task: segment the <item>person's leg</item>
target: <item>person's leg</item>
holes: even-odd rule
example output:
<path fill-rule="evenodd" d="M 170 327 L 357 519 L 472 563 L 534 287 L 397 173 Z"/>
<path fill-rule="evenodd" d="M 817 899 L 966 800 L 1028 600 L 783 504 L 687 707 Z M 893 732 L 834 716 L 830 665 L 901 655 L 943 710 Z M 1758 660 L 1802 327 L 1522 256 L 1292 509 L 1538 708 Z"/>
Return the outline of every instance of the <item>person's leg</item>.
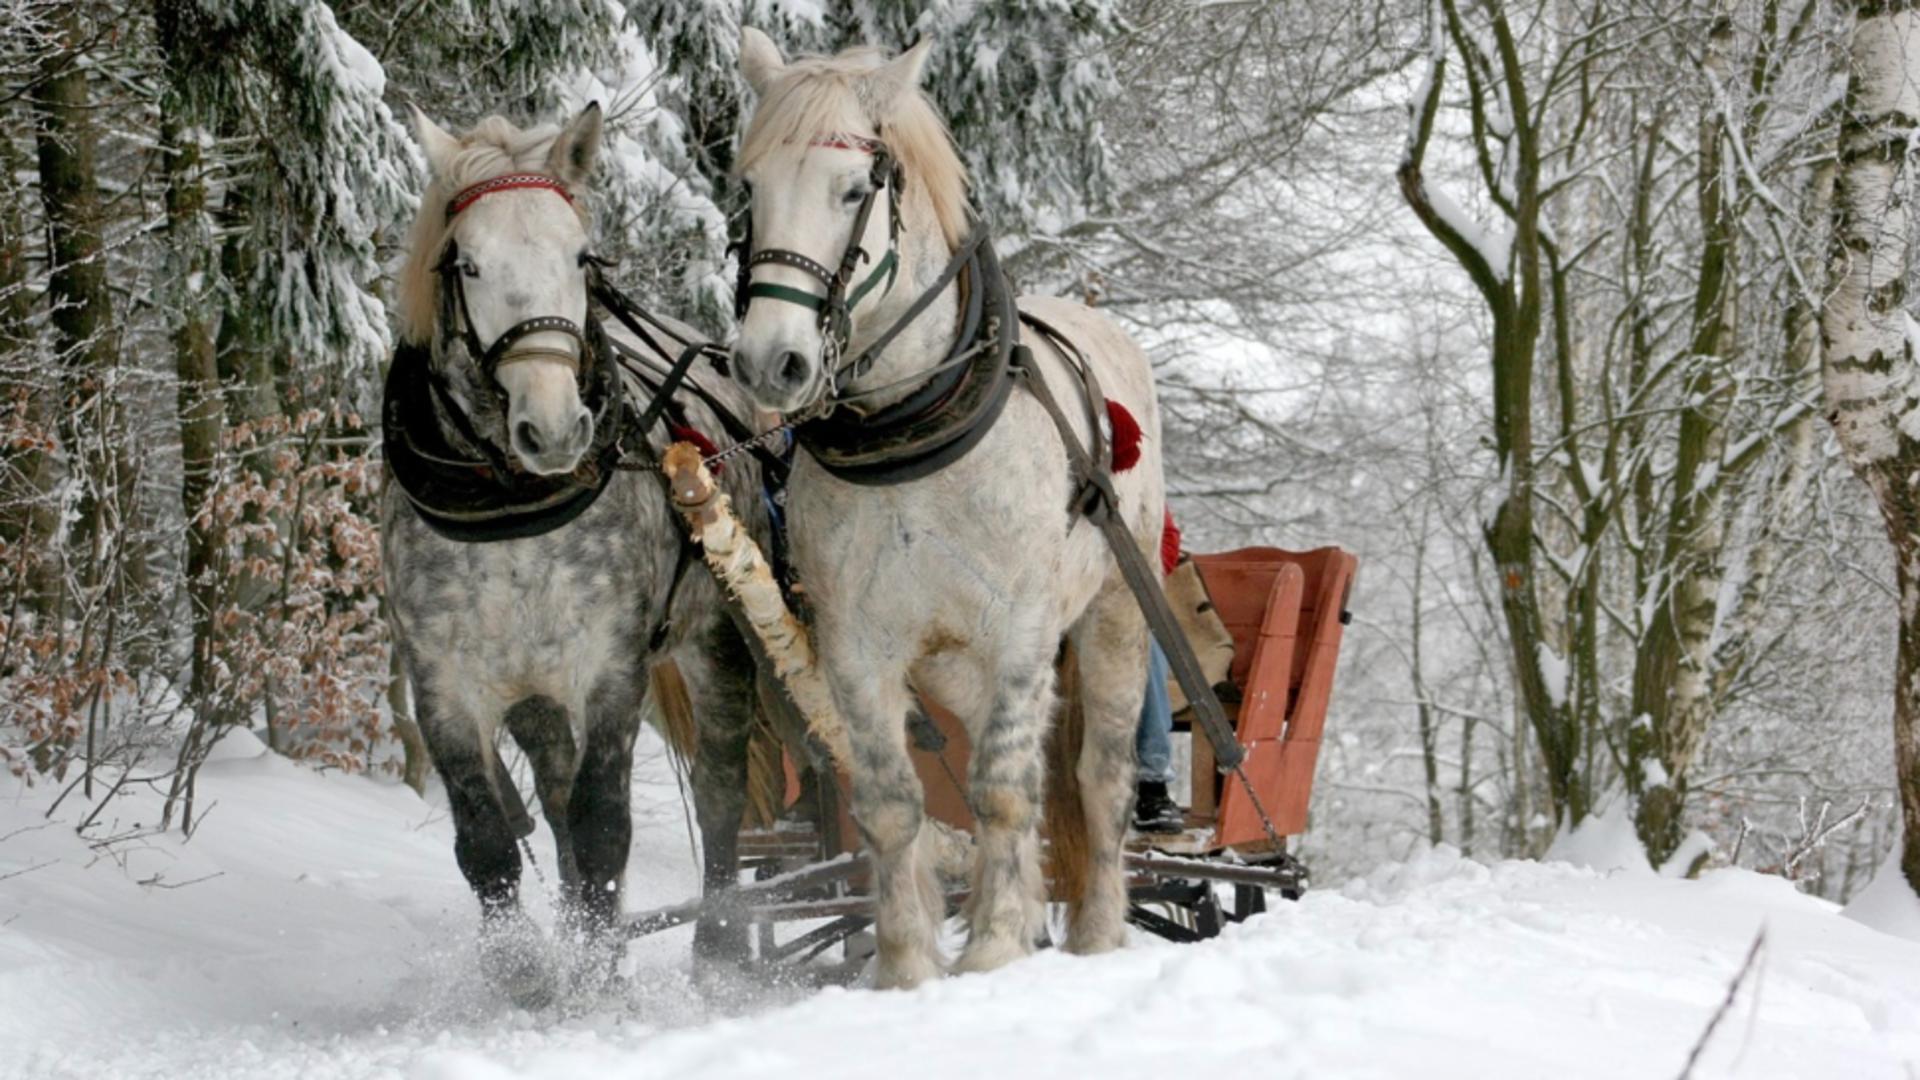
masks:
<path fill-rule="evenodd" d="M 1164 784 L 1172 781 L 1171 742 L 1172 718 L 1168 686 L 1169 663 L 1158 642 L 1150 639 L 1147 687 L 1142 705 L 1136 740 L 1139 782 L 1158 781 Z"/>
<path fill-rule="evenodd" d="M 1158 641 L 1150 641 L 1147 685 L 1136 735 L 1137 779 L 1138 786 L 1134 818 L 1136 827 L 1142 831 L 1173 832 L 1183 827 L 1182 815 L 1171 800 L 1169 785 L 1173 778 L 1171 755 L 1172 716 L 1168 688 L 1169 665 Z"/>

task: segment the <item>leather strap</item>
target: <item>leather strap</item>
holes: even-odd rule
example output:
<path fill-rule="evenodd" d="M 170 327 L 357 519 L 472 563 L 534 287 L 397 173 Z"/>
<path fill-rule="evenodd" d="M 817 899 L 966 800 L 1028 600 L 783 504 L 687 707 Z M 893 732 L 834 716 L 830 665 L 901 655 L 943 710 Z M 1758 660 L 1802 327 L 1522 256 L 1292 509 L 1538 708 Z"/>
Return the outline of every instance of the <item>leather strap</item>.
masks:
<path fill-rule="evenodd" d="M 1110 472 L 1095 463 L 1080 442 L 1042 374 L 1036 368 L 1031 350 L 1023 344 L 1014 350 L 1014 370 L 1051 417 L 1062 439 L 1073 474 L 1081 480 L 1071 512 L 1082 514 L 1099 528 L 1116 558 L 1123 577 L 1194 710 L 1196 725 L 1211 743 L 1220 773 L 1232 773 L 1246 757 L 1246 749 L 1241 746 L 1173 613 L 1162 588 L 1136 542 L 1119 517 Z M 1078 368 L 1091 399 L 1099 394 L 1090 365 Z"/>
<path fill-rule="evenodd" d="M 992 427 L 1013 392 L 1008 362 L 1018 336 L 1018 317 L 1009 286 L 995 261 L 991 244 L 977 243 L 962 247 L 971 258 L 957 265 L 968 272 L 963 281 L 960 327 L 947 359 L 914 377 L 922 384 L 897 403 L 871 412 L 861 412 L 851 394 L 827 414 L 798 425 L 794 431 L 802 447 L 827 471 L 842 480 L 866 486 L 886 486 L 925 478 L 970 453 Z M 944 290 L 944 279 L 931 292 Z"/>

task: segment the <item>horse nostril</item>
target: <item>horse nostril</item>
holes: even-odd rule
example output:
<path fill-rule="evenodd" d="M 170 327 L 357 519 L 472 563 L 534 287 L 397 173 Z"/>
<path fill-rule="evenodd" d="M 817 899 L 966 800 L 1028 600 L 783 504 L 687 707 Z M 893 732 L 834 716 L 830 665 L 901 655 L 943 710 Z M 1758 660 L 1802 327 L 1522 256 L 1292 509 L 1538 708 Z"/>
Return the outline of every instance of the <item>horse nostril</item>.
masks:
<path fill-rule="evenodd" d="M 782 385 L 790 387 L 799 384 L 806 375 L 806 362 L 802 354 L 796 351 L 787 351 L 781 354 L 778 376 L 779 381 Z"/>
<path fill-rule="evenodd" d="M 583 412 L 577 419 L 572 432 L 571 448 L 576 452 L 583 451 L 592 443 L 593 425 L 591 415 Z"/>
<path fill-rule="evenodd" d="M 514 425 L 513 436 L 517 449 L 526 454 L 537 455 L 541 452 L 542 444 L 536 427 L 530 421 L 522 420 Z"/>

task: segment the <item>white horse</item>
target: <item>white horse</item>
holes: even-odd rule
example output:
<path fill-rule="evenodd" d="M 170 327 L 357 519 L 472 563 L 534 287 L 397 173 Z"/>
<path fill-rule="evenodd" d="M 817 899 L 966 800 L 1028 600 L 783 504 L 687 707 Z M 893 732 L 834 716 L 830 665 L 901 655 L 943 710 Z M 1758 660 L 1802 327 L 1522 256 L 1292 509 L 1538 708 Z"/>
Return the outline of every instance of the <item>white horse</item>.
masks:
<path fill-rule="evenodd" d="M 845 482 L 802 454 L 788 492 L 793 563 L 816 611 L 815 646 L 851 734 L 852 808 L 877 865 L 877 986 L 913 986 L 943 969 L 935 935 L 945 907 L 932 875 L 933 830 L 924 826 L 922 790 L 908 756 L 904 723 L 917 691 L 935 698 L 964 720 L 972 746 L 968 796 L 978 824 L 967 944 L 955 970 L 989 970 L 1029 953 L 1046 932 L 1038 837 L 1058 650 L 1064 636 L 1076 648 L 1085 733 L 1072 774 L 1051 780 L 1081 795 L 1064 820 L 1050 813 L 1056 884 L 1071 900 L 1067 948 L 1084 954 L 1122 945 L 1127 904 L 1121 854 L 1134 786 L 1134 733 L 1144 691 L 1148 629 L 1099 530 L 1068 509 L 1075 488 L 1063 439 L 1036 396 L 1019 386 L 979 443 L 931 475 L 884 487 Z M 743 38 L 742 67 L 759 100 L 744 140 L 740 168 L 752 191 L 752 297 L 740 326 L 733 373 L 760 407 L 794 415 L 834 396 L 872 411 L 905 401 L 941 371 L 963 317 L 963 287 L 949 282 L 863 372 L 836 376 L 839 359 L 872 345 L 934 284 L 972 229 L 964 169 L 944 125 L 918 89 L 926 42 L 887 62 L 871 48 L 787 63 L 769 37 L 748 28 Z M 1139 418 L 1146 454 L 1115 480 L 1118 514 L 1144 552 L 1156 551 L 1164 512 L 1158 416 L 1148 358 L 1108 318 L 1060 298 L 1023 298 L 1019 307 L 1063 332 L 1087 359 L 1108 396 Z M 1023 338 L 1084 447 L 1090 435 L 1078 381 L 1046 338 L 1023 328 Z M 851 301 L 844 343 L 808 298 L 825 289 L 819 270 L 836 267 L 855 246 L 870 257 L 839 288 Z"/>

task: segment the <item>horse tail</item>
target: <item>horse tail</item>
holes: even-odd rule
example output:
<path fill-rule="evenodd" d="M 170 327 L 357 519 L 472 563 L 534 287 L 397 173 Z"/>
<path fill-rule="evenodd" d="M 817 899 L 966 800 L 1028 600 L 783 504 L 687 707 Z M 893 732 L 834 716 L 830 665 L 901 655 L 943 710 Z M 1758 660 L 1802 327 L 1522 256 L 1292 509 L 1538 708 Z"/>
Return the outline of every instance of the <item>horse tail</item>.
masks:
<path fill-rule="evenodd" d="M 746 827 L 770 827 L 784 811 L 787 781 L 783 744 L 764 715 L 757 716 L 746 747 L 747 761 L 746 806 L 743 823 Z M 699 731 L 685 677 L 670 659 L 653 666 L 649 674 L 651 696 L 658 727 L 672 757 L 690 772 L 698 751 Z M 755 702 L 756 711 L 764 710 L 767 704 L 762 700 Z"/>
<path fill-rule="evenodd" d="M 690 695 L 684 677 L 672 660 L 653 665 L 649 673 L 650 694 L 655 706 L 653 713 L 658 719 L 657 724 L 670 752 L 680 762 L 689 767 L 697 754 L 698 732 Z"/>
<path fill-rule="evenodd" d="M 1085 723 L 1077 661 L 1071 646 L 1066 647 L 1058 669 L 1058 680 L 1063 689 L 1057 717 L 1046 744 L 1046 778 L 1044 812 L 1048 838 L 1048 875 L 1051 880 L 1053 900 L 1077 904 L 1084 896 L 1088 880 L 1091 847 L 1078 769 L 1084 738 Z"/>
<path fill-rule="evenodd" d="M 771 828 L 786 808 L 787 776 L 784 744 L 768 723 L 759 723 L 753 730 L 747 746 L 747 799 L 745 823 L 748 827 Z"/>

